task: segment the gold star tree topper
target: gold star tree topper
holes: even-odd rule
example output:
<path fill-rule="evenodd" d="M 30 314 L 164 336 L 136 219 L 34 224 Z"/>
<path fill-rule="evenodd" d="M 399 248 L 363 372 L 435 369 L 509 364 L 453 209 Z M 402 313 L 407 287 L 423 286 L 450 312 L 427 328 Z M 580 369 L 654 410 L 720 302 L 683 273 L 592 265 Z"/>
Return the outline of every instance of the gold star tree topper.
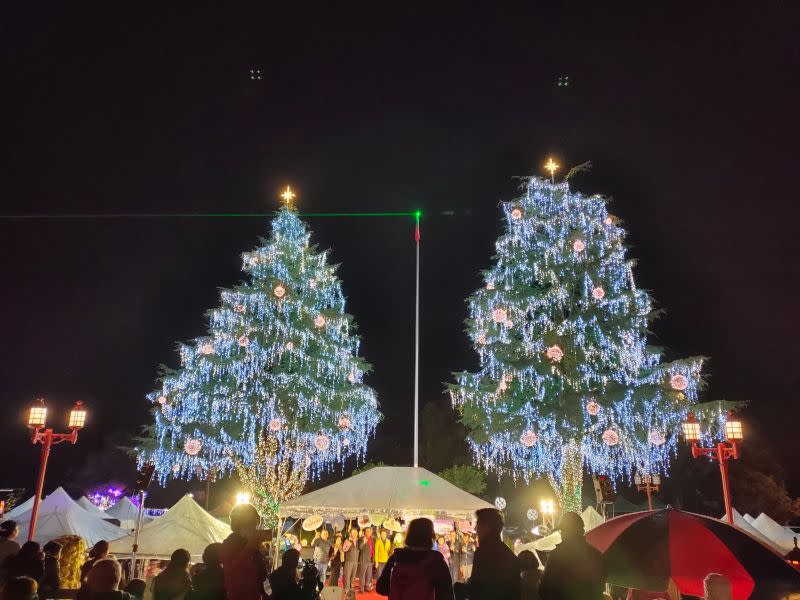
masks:
<path fill-rule="evenodd" d="M 550 172 L 551 178 L 551 182 L 554 182 L 554 174 L 557 169 L 561 166 L 555 162 L 551 156 L 543 167 Z"/>
<path fill-rule="evenodd" d="M 296 195 L 288 185 L 285 190 L 280 194 L 282 200 L 287 209 L 292 210 L 295 208 L 294 203 L 294 199 Z"/>

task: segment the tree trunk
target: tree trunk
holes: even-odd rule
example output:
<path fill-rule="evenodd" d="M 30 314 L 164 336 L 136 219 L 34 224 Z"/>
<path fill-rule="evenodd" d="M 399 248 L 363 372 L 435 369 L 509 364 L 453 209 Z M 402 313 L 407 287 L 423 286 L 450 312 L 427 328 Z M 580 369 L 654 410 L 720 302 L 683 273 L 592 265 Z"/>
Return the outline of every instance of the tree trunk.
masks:
<path fill-rule="evenodd" d="M 582 508 L 583 459 L 578 445 L 575 441 L 571 441 L 562 449 L 563 455 L 561 472 L 556 475 L 551 473 L 548 478 L 560 506 L 561 513 L 572 511 L 581 514 Z"/>

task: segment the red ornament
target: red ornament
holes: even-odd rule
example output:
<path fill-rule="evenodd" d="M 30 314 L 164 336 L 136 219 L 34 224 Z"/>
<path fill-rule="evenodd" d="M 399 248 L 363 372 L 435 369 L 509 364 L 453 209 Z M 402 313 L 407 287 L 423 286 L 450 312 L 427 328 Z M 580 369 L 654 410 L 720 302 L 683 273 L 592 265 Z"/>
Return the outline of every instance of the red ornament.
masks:
<path fill-rule="evenodd" d="M 587 413 L 592 416 L 596 416 L 599 412 L 601 406 L 594 400 L 590 400 L 587 404 L 586 409 L 587 407 Z"/>

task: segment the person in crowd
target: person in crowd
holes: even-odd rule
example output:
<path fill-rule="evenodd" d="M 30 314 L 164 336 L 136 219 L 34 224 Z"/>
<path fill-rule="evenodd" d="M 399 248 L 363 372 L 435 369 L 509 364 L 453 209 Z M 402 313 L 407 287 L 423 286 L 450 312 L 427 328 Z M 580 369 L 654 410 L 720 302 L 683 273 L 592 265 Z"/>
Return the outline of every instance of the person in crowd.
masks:
<path fill-rule="evenodd" d="M 194 590 L 188 570 L 191 561 L 191 557 L 188 551 L 184 549 L 177 549 L 172 554 L 169 562 L 167 566 L 155 579 L 153 586 L 153 596 L 154 600 L 183 600 L 190 591 Z"/>
<path fill-rule="evenodd" d="M 300 558 L 300 552 L 292 547 L 283 554 L 281 566 L 270 574 L 269 581 L 272 592 L 272 600 L 297 600 L 300 596 L 300 588 L 297 582 L 297 569 Z"/>
<path fill-rule="evenodd" d="M 453 531 L 449 532 L 446 543 L 449 549 L 450 556 L 449 565 L 452 579 L 454 583 L 459 581 L 463 558 L 463 543 L 458 531 L 454 529 Z"/>
<path fill-rule="evenodd" d="M 542 600 L 600 600 L 604 590 L 605 574 L 601 553 L 586 542 L 584 535 L 584 525 L 580 515 L 574 512 L 566 512 L 562 517 L 560 525 L 562 542 L 550 553 L 539 587 L 539 594 Z"/>
<path fill-rule="evenodd" d="M 314 549 L 313 554 L 313 559 L 316 567 L 319 573 L 320 580 L 324 585 L 326 578 L 326 574 L 332 543 L 329 539 L 329 531 L 324 527 L 321 532 L 316 532 L 312 544 Z"/>
<path fill-rule="evenodd" d="M 364 535 L 360 538 L 359 547 L 358 575 L 360 590 L 363 593 L 372 590 L 374 558 L 374 540 L 372 536 L 372 528 L 367 526 L 364 530 Z"/>
<path fill-rule="evenodd" d="M 518 600 L 520 596 L 520 571 L 517 558 L 509 547 L 504 544 L 501 538 L 504 525 L 503 515 L 498 509 L 486 508 L 476 511 L 476 530 L 478 538 L 478 546 L 475 552 L 473 567 L 468 587 L 468 595 L 471 600 Z"/>
<path fill-rule="evenodd" d="M 405 547 L 395 549 L 382 572 L 376 586 L 377 592 L 394 600 L 454 600 L 453 587 L 448 567 L 441 553 L 432 549 L 435 536 L 432 520 L 424 518 L 411 520 L 405 540 Z"/>
<path fill-rule="evenodd" d="M 44 572 L 44 554 L 40 546 L 37 542 L 29 541 L 22 544 L 19 551 L 15 556 L 9 557 L 7 564 L 8 572 L 8 577 L 21 577 L 25 576 L 33 579 L 37 582 L 37 586 L 42 580 Z"/>
<path fill-rule="evenodd" d="M 476 549 L 474 541 L 469 534 L 465 533 L 463 536 L 463 546 L 462 563 L 461 567 L 464 581 L 466 581 L 470 578 L 472 571 L 475 551 Z"/>
<path fill-rule="evenodd" d="M 329 559 L 331 571 L 330 586 L 337 586 L 338 584 L 341 573 L 343 558 L 343 553 L 342 549 L 343 543 L 341 534 L 337 532 Z"/>
<path fill-rule="evenodd" d="M 349 537 L 343 544 L 343 564 L 344 568 L 343 583 L 344 591 L 347 598 L 353 598 L 355 595 L 354 583 L 358 569 L 359 563 L 359 532 L 357 528 L 352 528 L 349 533 Z"/>
<path fill-rule="evenodd" d="M 205 548 L 202 557 L 204 568 L 197 573 L 193 578 L 192 582 L 194 591 L 191 595 L 191 600 L 226 600 L 224 575 L 221 558 L 222 543 L 212 543 Z"/>
<path fill-rule="evenodd" d="M 7 520 L 0 523 L 0 586 L 6 578 L 7 570 L 5 564 L 8 558 L 17 554 L 20 550 L 20 546 L 17 540 L 19 533 L 19 529 L 17 523 L 12 520 Z"/>
<path fill-rule="evenodd" d="M 0 593 L 0 600 L 37 600 L 38 583 L 33 579 L 25 575 L 20 577 L 9 577 L 4 584 Z"/>
<path fill-rule="evenodd" d="M 223 543 L 221 551 L 226 594 L 230 600 L 260 600 L 263 592 L 263 585 L 267 574 L 265 565 L 260 553 L 260 546 L 267 538 L 268 532 L 258 530 L 260 518 L 254 506 L 250 504 L 240 504 L 235 506 L 230 515 L 232 533 Z"/>
<path fill-rule="evenodd" d="M 42 592 L 53 593 L 57 591 L 61 588 L 60 571 L 60 564 L 59 564 L 62 547 L 58 542 L 50 541 L 43 547 L 44 555 L 44 571 L 41 583 L 41 588 Z"/>
<path fill-rule="evenodd" d="M 391 553 L 392 547 L 392 542 L 388 538 L 388 533 L 385 529 L 381 529 L 379 537 L 375 542 L 375 551 L 376 577 L 380 578 Z"/>
<path fill-rule="evenodd" d="M 83 564 L 80 571 L 81 581 L 82 585 L 86 581 L 89 572 L 95 563 L 100 560 L 107 558 L 109 551 L 109 546 L 108 542 L 104 540 L 99 540 L 92 548 L 89 552 L 89 560 Z"/>
<path fill-rule="evenodd" d="M 717 573 L 709 573 L 704 580 L 704 600 L 732 600 L 732 590 L 730 582 L 725 576 Z"/>
<path fill-rule="evenodd" d="M 450 561 L 450 550 L 443 536 L 439 536 L 436 541 L 436 547 L 437 551 L 441 553 L 449 569 Z"/>
<path fill-rule="evenodd" d="M 87 575 L 87 587 L 90 593 L 86 597 L 90 600 L 133 600 L 131 595 L 118 589 L 122 574 L 121 566 L 114 558 L 105 558 L 95 562 Z"/>
<path fill-rule="evenodd" d="M 539 563 L 534 553 L 528 550 L 524 550 L 518 554 L 518 560 L 520 569 L 521 587 L 521 600 L 539 600 L 538 588 L 541 573 L 539 569 Z"/>
<path fill-rule="evenodd" d="M 124 591 L 130 595 L 134 600 L 142 600 L 144 596 L 146 588 L 146 582 L 142 579 L 136 578 L 130 580 L 126 586 Z M 224 600 L 224 596 L 221 598 Z"/>

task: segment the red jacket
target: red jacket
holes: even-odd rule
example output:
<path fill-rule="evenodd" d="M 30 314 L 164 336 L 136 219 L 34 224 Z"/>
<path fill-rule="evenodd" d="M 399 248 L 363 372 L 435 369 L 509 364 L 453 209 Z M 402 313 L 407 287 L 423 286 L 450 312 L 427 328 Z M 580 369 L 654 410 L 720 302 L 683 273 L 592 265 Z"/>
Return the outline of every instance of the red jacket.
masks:
<path fill-rule="evenodd" d="M 248 540 L 233 532 L 223 543 L 221 553 L 226 594 L 228 598 L 239 600 L 260 600 L 263 596 L 263 583 L 266 578 L 266 569 L 259 552 L 260 539 Z"/>

